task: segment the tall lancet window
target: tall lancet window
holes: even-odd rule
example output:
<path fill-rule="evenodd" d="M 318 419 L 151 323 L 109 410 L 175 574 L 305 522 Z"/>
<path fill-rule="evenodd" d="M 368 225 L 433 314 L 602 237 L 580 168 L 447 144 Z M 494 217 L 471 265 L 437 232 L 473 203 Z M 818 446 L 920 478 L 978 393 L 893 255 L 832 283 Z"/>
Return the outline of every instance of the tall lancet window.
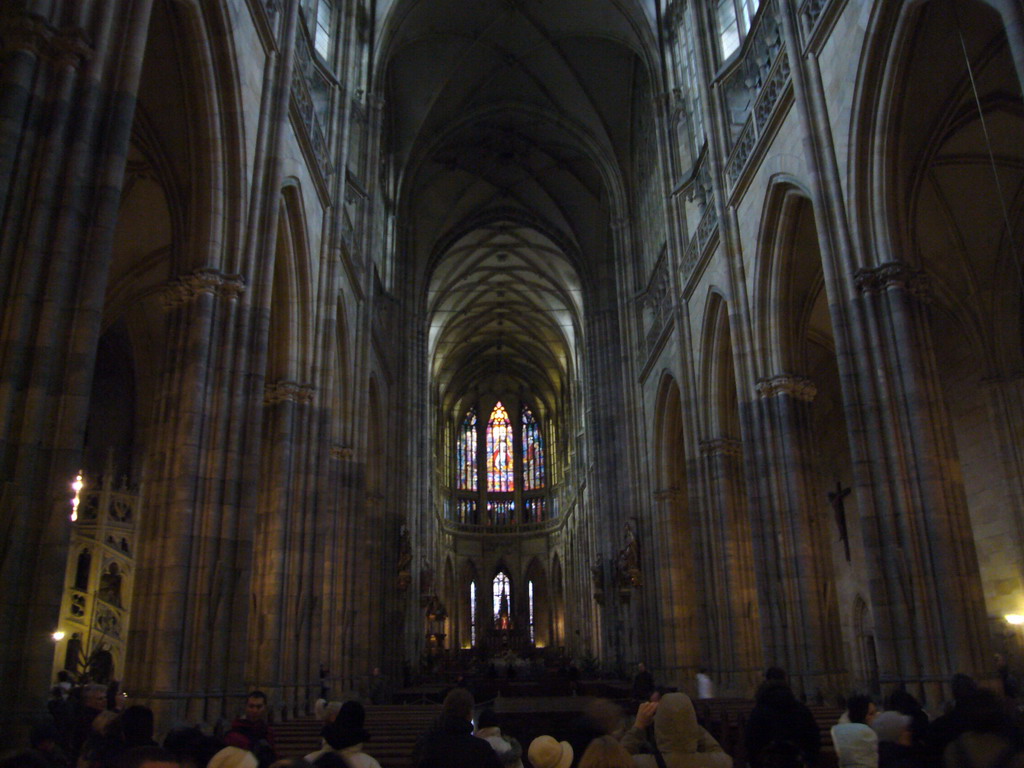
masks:
<path fill-rule="evenodd" d="M 470 629 L 470 641 L 471 647 L 476 647 L 476 611 L 477 607 L 476 592 L 476 585 L 475 581 L 471 581 L 470 586 L 470 611 L 469 615 Z"/>
<path fill-rule="evenodd" d="M 493 581 L 493 600 L 494 622 L 496 629 L 511 629 L 511 624 L 510 616 L 511 612 L 510 582 L 508 576 L 503 572 L 499 571 Z"/>
<path fill-rule="evenodd" d="M 523 487 L 525 491 L 538 490 L 544 487 L 545 481 L 544 451 L 539 424 L 528 406 L 523 404 L 521 412 L 522 435 L 523 475 Z"/>
<path fill-rule="evenodd" d="M 461 490 L 477 490 L 478 475 L 477 468 L 477 417 L 475 408 L 471 408 L 463 420 L 456 449 L 456 465 L 457 487 Z"/>
<path fill-rule="evenodd" d="M 512 424 L 505 408 L 499 400 L 494 407 L 488 423 L 486 435 L 487 457 L 487 489 L 493 492 L 510 492 L 514 490 L 514 473 Z"/>
<path fill-rule="evenodd" d="M 536 644 L 534 612 L 534 584 L 531 579 L 528 583 L 529 616 L 529 633 L 531 643 Z"/>

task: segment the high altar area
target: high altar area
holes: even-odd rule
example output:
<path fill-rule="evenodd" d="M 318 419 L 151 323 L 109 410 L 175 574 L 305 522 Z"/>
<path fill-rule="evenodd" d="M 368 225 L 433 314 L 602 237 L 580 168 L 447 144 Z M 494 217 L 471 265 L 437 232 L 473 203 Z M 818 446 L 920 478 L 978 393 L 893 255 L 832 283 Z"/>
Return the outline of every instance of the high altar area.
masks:
<path fill-rule="evenodd" d="M 510 651 L 593 661 L 614 675 L 643 660 L 660 681 L 691 690 L 696 669 L 707 666 L 723 694 L 749 696 L 766 665 L 782 666 L 806 698 L 904 686 L 932 705 L 944 699 L 952 672 L 992 677 L 998 651 L 1020 670 L 1024 605 L 1024 11 L 1018 0 L 8 0 L 0 4 L 0 586 L 0 721 L 40 708 L 57 671 L 121 681 L 165 723 L 231 715 L 245 689 L 263 688 L 280 714 L 306 712 L 324 666 L 340 689 L 359 689 L 376 666 L 388 677 Z"/>

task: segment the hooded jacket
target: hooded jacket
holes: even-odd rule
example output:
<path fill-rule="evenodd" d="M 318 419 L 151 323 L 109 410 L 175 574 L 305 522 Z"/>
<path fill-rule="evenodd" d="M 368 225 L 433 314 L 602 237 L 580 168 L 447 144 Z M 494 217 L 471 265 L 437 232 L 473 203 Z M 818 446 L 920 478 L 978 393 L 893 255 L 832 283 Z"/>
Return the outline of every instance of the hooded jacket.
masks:
<path fill-rule="evenodd" d="M 685 693 L 670 693 L 663 696 L 658 705 L 654 720 L 655 741 L 668 768 L 731 768 L 733 762 L 718 743 L 698 722 L 692 702 Z M 623 737 L 622 744 L 630 753 L 635 753 L 645 739 L 643 731 L 634 727 L 629 729 Z M 634 760 L 642 768 L 657 768 L 657 762 L 653 755 L 635 755 Z"/>

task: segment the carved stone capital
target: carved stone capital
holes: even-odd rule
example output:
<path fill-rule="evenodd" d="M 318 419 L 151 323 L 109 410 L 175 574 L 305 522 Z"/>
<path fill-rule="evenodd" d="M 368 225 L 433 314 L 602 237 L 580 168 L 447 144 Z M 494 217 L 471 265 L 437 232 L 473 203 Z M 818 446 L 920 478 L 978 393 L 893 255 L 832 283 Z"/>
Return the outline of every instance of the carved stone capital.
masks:
<path fill-rule="evenodd" d="M 743 454 L 743 446 L 741 441 L 733 438 L 725 437 L 718 437 L 709 439 L 701 440 L 699 445 L 701 453 L 708 456 L 720 455 L 741 458 Z"/>
<path fill-rule="evenodd" d="M 265 385 L 264 394 L 264 405 L 270 405 L 286 401 L 307 404 L 313 401 L 314 387 L 308 384 L 303 384 L 282 380 Z"/>
<path fill-rule="evenodd" d="M 776 376 L 759 379 L 756 385 L 757 394 L 765 399 L 782 394 L 789 395 L 795 399 L 812 403 L 817 393 L 816 385 L 808 378 L 792 374 L 782 374 Z"/>
<path fill-rule="evenodd" d="M 858 270 L 855 276 L 855 285 L 862 294 L 876 294 L 890 289 L 907 291 L 918 299 L 927 300 L 930 296 L 930 286 L 927 276 L 924 271 L 916 268 L 904 262 L 889 262 L 873 268 L 866 268 Z"/>
<path fill-rule="evenodd" d="M 188 275 L 180 276 L 169 282 L 164 292 L 164 303 L 168 310 L 189 303 L 202 294 L 206 293 L 231 300 L 235 299 L 245 290 L 245 281 L 241 275 L 230 275 L 211 268 L 202 268 Z"/>
<path fill-rule="evenodd" d="M 331 458 L 338 460 L 347 460 L 352 458 L 354 454 L 354 450 L 353 447 L 336 444 L 331 446 L 330 453 Z"/>

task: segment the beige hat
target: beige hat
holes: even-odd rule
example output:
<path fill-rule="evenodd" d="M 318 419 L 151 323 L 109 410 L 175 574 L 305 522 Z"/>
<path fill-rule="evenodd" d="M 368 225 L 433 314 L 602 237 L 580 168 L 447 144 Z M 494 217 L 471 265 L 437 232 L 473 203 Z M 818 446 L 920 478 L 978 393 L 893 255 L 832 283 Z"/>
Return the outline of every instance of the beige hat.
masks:
<path fill-rule="evenodd" d="M 543 735 L 534 739 L 529 748 L 528 755 L 530 763 L 536 768 L 569 768 L 573 758 L 573 750 L 571 745 L 565 741 L 560 742 L 548 735 Z"/>
<path fill-rule="evenodd" d="M 208 764 L 208 768 L 257 768 L 258 764 L 258 760 L 252 752 L 233 746 L 227 746 L 216 753 L 210 760 Z"/>

